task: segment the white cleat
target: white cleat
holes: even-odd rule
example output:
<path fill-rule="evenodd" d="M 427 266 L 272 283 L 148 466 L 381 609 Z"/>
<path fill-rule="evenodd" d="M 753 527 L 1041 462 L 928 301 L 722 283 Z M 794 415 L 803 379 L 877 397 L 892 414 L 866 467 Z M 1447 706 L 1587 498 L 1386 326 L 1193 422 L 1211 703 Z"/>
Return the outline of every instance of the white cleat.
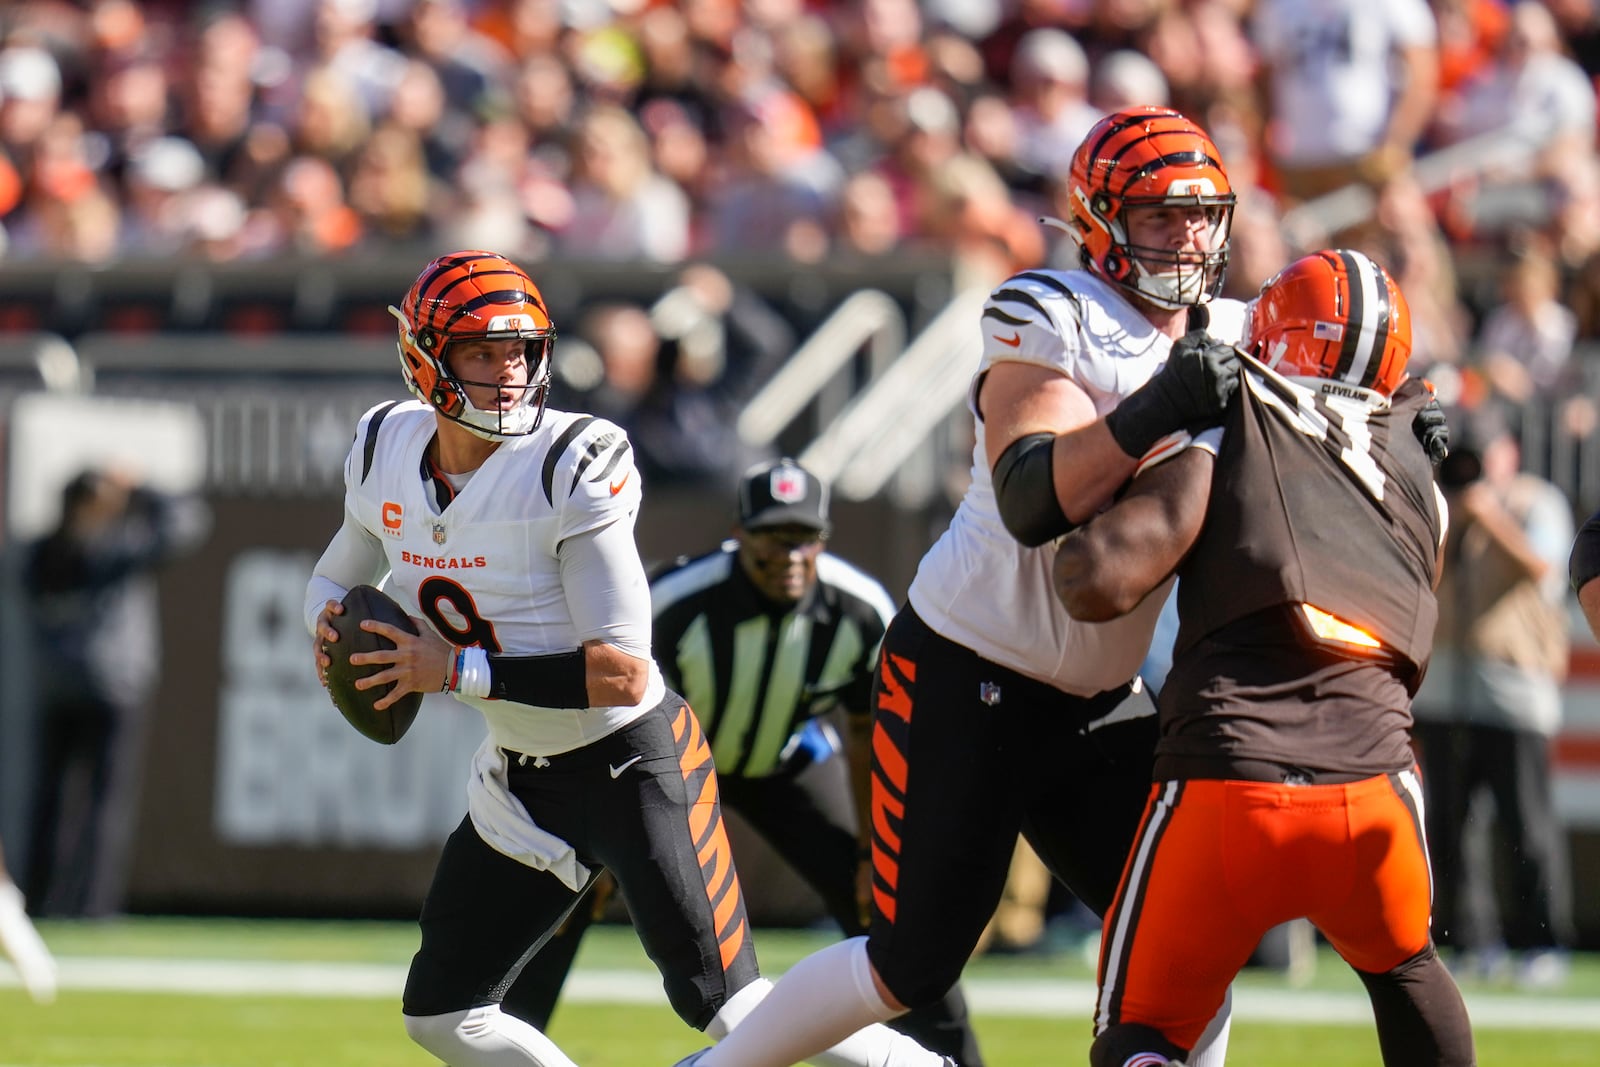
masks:
<path fill-rule="evenodd" d="M 7 881 L 0 884 L 0 949 L 13 960 L 23 986 L 37 1003 L 49 1003 L 55 999 L 57 984 L 57 964 L 26 914 L 23 896 L 15 884 Z"/>
<path fill-rule="evenodd" d="M 710 1047 L 695 1052 L 677 1062 L 673 1067 L 693 1067 L 710 1051 Z"/>

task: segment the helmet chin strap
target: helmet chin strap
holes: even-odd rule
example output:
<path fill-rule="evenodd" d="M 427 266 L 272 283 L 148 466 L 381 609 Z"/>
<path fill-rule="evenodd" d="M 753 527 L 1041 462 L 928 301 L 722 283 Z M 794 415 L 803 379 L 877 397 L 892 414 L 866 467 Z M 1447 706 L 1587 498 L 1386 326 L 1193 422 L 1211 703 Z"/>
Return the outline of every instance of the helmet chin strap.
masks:
<path fill-rule="evenodd" d="M 541 390 L 548 388 L 549 380 L 531 381 L 519 387 L 521 396 L 516 406 L 508 410 L 479 408 L 472 403 L 465 387 L 504 388 L 496 383 L 471 382 L 453 377 L 451 381 L 459 391 L 463 401 L 463 414 L 445 416 L 475 435 L 487 440 L 495 441 L 532 433 L 542 421 L 542 411 L 537 404 Z M 507 428 L 508 418 L 517 420 L 512 428 Z M 486 425 L 492 421 L 495 426 Z"/>
<path fill-rule="evenodd" d="M 1135 263 L 1136 279 L 1130 287 L 1151 303 L 1172 310 L 1195 306 L 1204 295 L 1205 291 L 1203 274 L 1195 272 L 1192 276 L 1179 271 L 1169 272 L 1150 271 L 1141 264 Z"/>
<path fill-rule="evenodd" d="M 1175 264 L 1172 271 L 1151 271 L 1136 254 L 1132 259 L 1139 283 L 1133 286 L 1142 296 L 1156 304 L 1173 310 L 1197 307 L 1209 297 L 1210 293 L 1207 276 L 1208 266 L 1204 263 L 1193 264 L 1186 268 L 1181 264 Z M 1147 288 L 1145 282 L 1155 283 Z"/>

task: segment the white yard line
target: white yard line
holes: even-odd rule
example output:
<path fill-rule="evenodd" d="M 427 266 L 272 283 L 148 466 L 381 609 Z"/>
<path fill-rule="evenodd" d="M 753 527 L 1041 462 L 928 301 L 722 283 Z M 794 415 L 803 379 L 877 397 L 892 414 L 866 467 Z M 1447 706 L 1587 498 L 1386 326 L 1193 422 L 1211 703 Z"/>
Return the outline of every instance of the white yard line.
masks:
<path fill-rule="evenodd" d="M 1373 1025 L 1370 1004 L 1365 994 L 1282 989 L 1236 988 L 1234 992 L 1235 1021 L 1300 1022 L 1332 1025 Z M 1088 1017 L 1093 1013 L 1095 987 L 1086 981 L 981 979 L 962 981 L 975 1015 L 1047 1015 L 1064 1012 L 1064 1017 Z M 1473 1024 L 1490 1029 L 1551 1029 L 1600 1030 L 1600 1001 L 1468 992 L 1465 997 Z"/>
<path fill-rule="evenodd" d="M 66 957 L 59 959 L 61 993 L 67 997 L 73 990 L 222 995 L 399 998 L 407 968 L 399 965 L 265 961 L 249 962 L 124 958 Z M 1059 1016 L 1065 1019 L 1090 1017 L 1095 989 L 1090 982 L 1048 979 L 977 978 L 962 982 L 973 1011 L 980 1016 Z M 1235 990 L 1235 1018 L 1240 1021 L 1301 1022 L 1335 1025 L 1372 1025 L 1370 1007 L 1364 994 L 1247 988 Z M 1468 993 L 1466 999 L 1474 1024 L 1484 1028 L 1600 1030 L 1600 1001 L 1550 996 Z M 579 970 L 570 977 L 563 996 L 575 1002 L 648 1004 L 665 1003 L 659 977 L 644 971 Z M 7 961 L 0 960 L 0 987 L 18 987 L 17 975 Z"/>

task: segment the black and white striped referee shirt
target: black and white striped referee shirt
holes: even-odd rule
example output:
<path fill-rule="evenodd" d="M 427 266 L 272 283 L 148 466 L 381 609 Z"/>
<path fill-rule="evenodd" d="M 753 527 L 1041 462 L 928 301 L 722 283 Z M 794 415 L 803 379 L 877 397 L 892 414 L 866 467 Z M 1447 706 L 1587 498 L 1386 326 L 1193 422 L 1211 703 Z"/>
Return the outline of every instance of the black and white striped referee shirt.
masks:
<path fill-rule="evenodd" d="M 652 580 L 654 655 L 669 685 L 688 700 L 709 739 L 719 775 L 761 777 L 777 771 L 791 750 L 790 741 L 812 718 L 842 706 L 853 715 L 867 713 L 878 648 L 895 607 L 883 585 L 859 569 L 826 551 L 817 558 L 817 583 L 797 605 L 777 605 L 761 596 L 737 562 L 737 542 L 730 540 L 707 555 L 676 564 Z"/>

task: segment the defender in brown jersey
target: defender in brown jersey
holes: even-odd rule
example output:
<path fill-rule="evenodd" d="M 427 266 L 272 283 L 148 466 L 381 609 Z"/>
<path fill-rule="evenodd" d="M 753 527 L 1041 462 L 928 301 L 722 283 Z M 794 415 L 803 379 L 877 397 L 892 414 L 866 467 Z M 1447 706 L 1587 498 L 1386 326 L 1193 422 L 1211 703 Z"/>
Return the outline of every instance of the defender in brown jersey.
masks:
<path fill-rule="evenodd" d="M 1181 1063 L 1263 933 L 1289 918 L 1308 917 L 1362 978 L 1372 1000 L 1385 1065 L 1465 1067 L 1476 1062 L 1466 1009 L 1430 938 L 1430 877 L 1417 772 L 1410 747 L 1410 703 L 1425 669 L 1436 617 L 1434 594 L 1446 517 L 1416 421 L 1432 401 L 1425 384 L 1405 376 L 1411 329 L 1405 300 L 1386 271 L 1361 253 L 1331 249 L 1299 259 L 1262 287 L 1242 346 L 1243 385 L 1222 427 L 1157 447 L 1116 505 L 1063 539 L 1053 571 L 1058 593 L 1074 618 L 1103 621 L 1127 612 L 1176 572 L 1180 623 L 1172 669 L 1159 696 L 1161 732 L 1149 801 L 1114 904 L 1104 920 L 1093 1067 Z"/>

